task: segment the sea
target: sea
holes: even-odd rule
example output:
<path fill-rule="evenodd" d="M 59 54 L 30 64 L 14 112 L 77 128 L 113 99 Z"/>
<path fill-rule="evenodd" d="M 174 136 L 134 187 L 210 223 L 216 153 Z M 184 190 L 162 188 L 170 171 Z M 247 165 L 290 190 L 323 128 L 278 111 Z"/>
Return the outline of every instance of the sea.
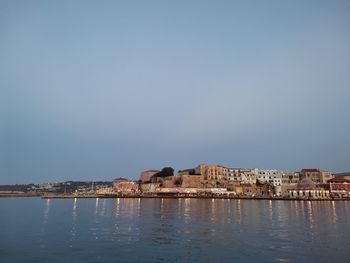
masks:
<path fill-rule="evenodd" d="M 44 199 L 32 198 L 0 198 L 0 262 L 8 263 L 13 262 L 178 262 L 330 262 L 350 262 L 350 201 L 300 201 L 266 200 L 210 199 L 183 198 L 179 199 L 168 198 L 66 199 Z"/>

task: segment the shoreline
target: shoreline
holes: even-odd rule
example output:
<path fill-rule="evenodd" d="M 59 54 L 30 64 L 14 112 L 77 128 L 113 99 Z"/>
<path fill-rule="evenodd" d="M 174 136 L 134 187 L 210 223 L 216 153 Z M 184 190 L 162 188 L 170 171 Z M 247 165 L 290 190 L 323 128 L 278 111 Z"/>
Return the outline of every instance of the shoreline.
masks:
<path fill-rule="evenodd" d="M 44 195 L 37 193 L 18 193 L 10 194 L 12 193 L 7 193 L 5 194 L 0 194 L 0 198 L 4 198 L 19 197 L 41 197 Z"/>
<path fill-rule="evenodd" d="M 193 199 L 222 199 L 245 200 L 269 200 L 292 201 L 350 201 L 350 198 L 300 198 L 278 197 L 270 197 L 264 196 L 260 197 L 238 196 L 232 196 L 210 195 L 206 196 L 198 195 L 182 195 L 156 194 L 144 194 L 128 195 L 112 194 L 108 195 L 100 194 L 87 194 L 83 195 L 65 194 L 51 194 L 29 193 L 20 193 L 12 194 L 6 193 L 8 194 L 0 194 L 0 198 L 8 198 L 31 197 L 39 197 L 42 199 L 89 199 L 104 198 L 108 199 L 123 198 L 131 198 L 135 199 L 142 198 L 148 199 L 152 198 L 182 199 L 190 198 Z"/>
<path fill-rule="evenodd" d="M 278 197 L 272 197 L 264 196 L 260 197 L 238 196 L 209 195 L 206 196 L 202 195 L 178 195 L 160 194 L 154 193 L 156 194 L 144 194 L 126 195 L 116 194 L 106 195 L 100 194 L 78 195 L 63 194 L 55 195 L 57 194 L 42 195 L 41 198 L 44 199 L 71 199 L 80 198 L 84 199 L 99 198 L 158 198 L 179 199 L 189 198 L 194 199 L 224 199 L 247 200 L 271 200 L 294 201 L 350 201 L 350 198 L 300 198 Z"/>

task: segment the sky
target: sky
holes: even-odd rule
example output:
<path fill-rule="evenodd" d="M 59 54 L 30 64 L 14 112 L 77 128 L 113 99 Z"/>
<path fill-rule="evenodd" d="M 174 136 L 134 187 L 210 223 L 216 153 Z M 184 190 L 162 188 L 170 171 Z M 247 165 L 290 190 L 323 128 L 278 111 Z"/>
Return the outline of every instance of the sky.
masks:
<path fill-rule="evenodd" d="M 295 171 L 305 168 L 318 168 L 338 172 L 350 172 L 350 0 L 233 1 L 215 0 L 104 1 L 36 1 L 0 0 L 0 184 L 31 183 L 77 180 L 111 180 L 117 177 L 138 179 L 141 171 L 171 166 L 177 171 L 206 162 L 230 167 L 263 168 L 274 168 L 284 171 Z"/>

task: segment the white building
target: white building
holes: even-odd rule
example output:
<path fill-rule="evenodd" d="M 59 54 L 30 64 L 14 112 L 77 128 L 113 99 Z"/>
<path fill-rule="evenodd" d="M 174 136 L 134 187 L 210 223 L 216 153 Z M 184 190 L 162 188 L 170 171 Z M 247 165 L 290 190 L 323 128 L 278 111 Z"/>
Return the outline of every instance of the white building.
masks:
<path fill-rule="evenodd" d="M 223 175 L 225 180 L 229 181 L 245 183 L 254 184 L 256 183 L 256 175 L 255 170 L 238 168 L 224 168 Z"/>
<path fill-rule="evenodd" d="M 256 168 L 255 170 L 256 178 L 259 182 L 264 183 L 268 182 L 274 186 L 281 186 L 282 182 L 282 176 L 281 172 L 275 169 L 271 170 L 262 169 L 258 169 Z"/>

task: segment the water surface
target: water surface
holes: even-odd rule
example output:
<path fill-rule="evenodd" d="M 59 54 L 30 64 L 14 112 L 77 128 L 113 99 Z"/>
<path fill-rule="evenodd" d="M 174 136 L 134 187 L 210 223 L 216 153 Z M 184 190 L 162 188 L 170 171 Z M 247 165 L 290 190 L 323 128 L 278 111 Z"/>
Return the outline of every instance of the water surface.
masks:
<path fill-rule="evenodd" d="M 43 200 L 39 198 L 1 198 L 0 203 L 1 214 L 0 221 L 0 262 L 183 262 L 349 262 L 350 254 L 350 202 L 314 201 L 292 201 L 197 199 L 61 199 Z"/>

